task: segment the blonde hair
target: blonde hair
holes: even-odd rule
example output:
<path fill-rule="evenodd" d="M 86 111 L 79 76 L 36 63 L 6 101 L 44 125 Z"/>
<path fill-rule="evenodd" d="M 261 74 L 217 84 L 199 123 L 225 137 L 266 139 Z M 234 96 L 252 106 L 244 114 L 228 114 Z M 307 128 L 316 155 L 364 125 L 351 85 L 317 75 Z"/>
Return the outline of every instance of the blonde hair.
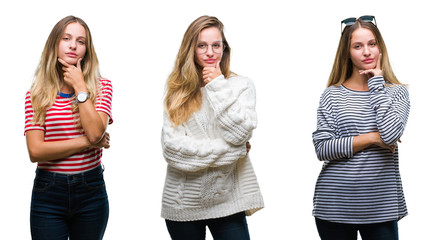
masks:
<path fill-rule="evenodd" d="M 220 64 L 222 74 L 227 78 L 231 75 L 230 66 L 230 47 L 223 33 L 224 26 L 216 17 L 208 16 L 201 16 L 191 23 L 185 33 L 172 71 L 167 80 L 166 91 L 164 104 L 170 120 L 175 126 L 182 124 L 196 111 L 200 109 L 202 102 L 202 95 L 200 89 L 202 85 L 202 68 L 195 60 L 195 52 L 198 42 L 200 32 L 204 29 L 214 27 L 220 30 L 223 43 L 225 47 Z"/>
<path fill-rule="evenodd" d="M 78 23 L 83 26 L 86 32 L 86 52 L 81 62 L 81 66 L 84 78 L 89 94 L 89 99 L 95 104 L 99 90 L 99 80 L 100 76 L 98 59 L 94 48 L 90 31 L 86 23 L 80 18 L 73 16 L 67 16 L 58 22 L 53 28 L 47 40 L 37 69 L 35 73 L 35 77 L 30 93 L 32 105 L 34 112 L 33 123 L 43 125 L 45 122 L 46 111 L 52 106 L 61 87 L 63 81 L 62 66 L 58 61 L 58 45 L 67 25 L 71 23 Z M 78 111 L 78 106 L 74 103 L 71 110 L 74 112 Z M 81 126 L 78 115 L 77 113 L 76 119 L 78 129 Z"/>
<path fill-rule="evenodd" d="M 331 73 L 329 77 L 327 87 L 332 86 L 336 86 L 340 85 L 346 81 L 351 75 L 353 71 L 353 66 L 352 62 L 350 58 L 350 49 L 352 33 L 359 28 L 365 28 L 371 31 L 375 37 L 379 50 L 382 55 L 381 62 L 381 67 L 383 74 L 383 76 L 387 84 L 401 84 L 396 77 L 392 70 L 389 60 L 387 49 L 381 34 L 378 29 L 373 23 L 360 21 L 360 19 L 357 19 L 356 23 L 350 26 L 346 26 L 343 31 L 341 36 L 336 55 Z"/>

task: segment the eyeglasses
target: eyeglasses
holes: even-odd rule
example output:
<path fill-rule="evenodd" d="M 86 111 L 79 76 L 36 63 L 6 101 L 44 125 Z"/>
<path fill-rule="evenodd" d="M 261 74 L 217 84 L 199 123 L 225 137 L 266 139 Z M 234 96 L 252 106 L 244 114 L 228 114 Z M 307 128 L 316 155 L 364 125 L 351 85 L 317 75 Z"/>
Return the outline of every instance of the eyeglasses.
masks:
<path fill-rule="evenodd" d="M 198 43 L 197 48 L 198 53 L 200 54 L 204 54 L 208 51 L 208 47 L 211 46 L 213 52 L 217 54 L 218 54 L 222 53 L 225 47 L 222 41 L 216 41 L 210 45 L 204 42 L 202 42 Z"/>
<path fill-rule="evenodd" d="M 357 20 L 359 20 L 363 22 L 370 22 L 376 25 L 374 26 L 378 26 L 377 25 L 376 21 L 375 16 L 369 15 L 366 15 L 362 16 L 357 19 L 353 17 L 345 19 L 341 21 L 341 33 L 342 35 L 343 31 L 342 25 L 345 24 L 345 26 L 350 26 L 356 23 Z"/>

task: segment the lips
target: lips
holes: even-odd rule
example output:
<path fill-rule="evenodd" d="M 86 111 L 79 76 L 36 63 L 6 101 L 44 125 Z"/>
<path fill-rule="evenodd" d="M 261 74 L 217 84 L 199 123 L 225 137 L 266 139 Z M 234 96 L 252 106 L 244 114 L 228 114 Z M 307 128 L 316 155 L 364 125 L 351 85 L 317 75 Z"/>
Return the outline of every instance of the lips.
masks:
<path fill-rule="evenodd" d="M 365 59 L 361 62 L 367 63 L 368 64 L 373 62 L 375 60 L 372 58 L 369 58 Z"/>
<path fill-rule="evenodd" d="M 205 59 L 205 62 L 209 64 L 211 64 L 215 63 L 216 60 L 214 59 Z"/>
<path fill-rule="evenodd" d="M 77 56 L 78 55 L 72 52 L 69 52 L 65 54 L 67 55 L 67 56 L 72 58 L 76 58 Z"/>

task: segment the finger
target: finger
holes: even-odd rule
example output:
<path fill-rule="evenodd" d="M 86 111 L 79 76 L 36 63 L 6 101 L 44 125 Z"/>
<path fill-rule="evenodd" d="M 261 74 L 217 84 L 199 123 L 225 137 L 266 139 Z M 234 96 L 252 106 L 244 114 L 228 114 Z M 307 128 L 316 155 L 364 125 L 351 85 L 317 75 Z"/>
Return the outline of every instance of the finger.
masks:
<path fill-rule="evenodd" d="M 217 61 L 219 62 L 216 62 L 215 68 L 219 70 L 220 70 L 220 64 L 221 60 Z"/>
<path fill-rule="evenodd" d="M 77 66 L 76 67 L 81 71 L 82 71 L 81 67 L 81 63 L 82 59 L 81 57 L 77 62 Z"/>
<path fill-rule="evenodd" d="M 365 75 L 371 73 L 373 74 L 373 70 L 371 69 L 367 70 L 359 70 L 359 72 L 361 75 Z"/>
<path fill-rule="evenodd" d="M 59 58 L 58 59 L 58 60 L 62 65 L 66 67 L 70 67 L 71 65 L 64 61 L 63 59 Z"/>
<path fill-rule="evenodd" d="M 378 58 L 377 61 L 376 68 L 375 69 L 381 70 L 381 64 L 382 54 L 380 53 Z"/>

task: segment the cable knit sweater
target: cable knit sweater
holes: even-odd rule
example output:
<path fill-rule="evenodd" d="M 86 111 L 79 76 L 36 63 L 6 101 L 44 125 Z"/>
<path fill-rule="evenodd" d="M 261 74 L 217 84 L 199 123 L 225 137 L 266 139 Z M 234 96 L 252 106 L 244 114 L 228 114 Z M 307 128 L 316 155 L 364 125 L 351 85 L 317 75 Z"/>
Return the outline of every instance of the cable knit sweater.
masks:
<path fill-rule="evenodd" d="M 226 79 L 221 75 L 202 88 L 202 106 L 184 123 L 176 127 L 172 125 L 166 112 L 164 115 L 164 123 L 162 131 L 162 145 L 164 157 L 168 164 L 162 202 L 162 218 L 174 221 L 190 221 L 225 217 L 236 213 L 245 211 L 246 215 L 250 215 L 264 207 L 263 200 L 256 177 L 248 156 L 246 156 L 246 142 L 250 139 L 257 124 L 257 118 L 255 110 L 255 89 L 252 81 L 246 77 L 234 76 Z"/>

